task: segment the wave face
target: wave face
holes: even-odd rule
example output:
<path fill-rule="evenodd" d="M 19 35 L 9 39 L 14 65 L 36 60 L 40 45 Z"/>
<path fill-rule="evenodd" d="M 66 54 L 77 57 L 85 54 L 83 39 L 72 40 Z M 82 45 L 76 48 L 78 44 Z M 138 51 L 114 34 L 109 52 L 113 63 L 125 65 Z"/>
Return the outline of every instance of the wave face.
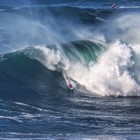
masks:
<path fill-rule="evenodd" d="M 114 139 L 118 140 L 125 139 L 139 139 L 140 135 L 140 127 L 139 129 L 140 115 L 139 99 L 140 93 L 140 32 L 137 31 L 140 27 L 140 5 L 139 1 L 135 0 L 130 4 L 129 0 L 125 1 L 117 0 L 115 9 L 111 8 L 112 2 L 105 0 L 100 1 L 92 0 L 72 0 L 66 1 L 62 0 L 58 1 L 52 0 L 48 1 L 40 0 L 28 1 L 30 0 L 21 1 L 17 0 L 7 1 L 1 0 L 0 3 L 0 91 L 0 138 L 37 138 L 60 139 Z M 72 91 L 67 88 L 70 82 L 75 90 Z"/>
<path fill-rule="evenodd" d="M 61 85 L 61 81 L 65 86 L 62 76 L 67 75 L 66 81 L 70 78 L 74 80 L 73 76 L 69 76 L 70 72 L 75 69 L 78 65 L 87 68 L 90 64 L 91 63 L 97 63 L 97 59 L 100 55 L 102 51 L 103 52 L 104 48 L 101 44 L 95 43 L 91 41 L 76 41 L 67 44 L 63 44 L 58 46 L 53 45 L 49 46 L 39 46 L 31 47 L 24 49 L 24 50 L 6 54 L 2 55 L 1 56 L 0 60 L 1 70 L 1 93 L 5 92 L 5 86 L 8 88 L 8 90 L 12 90 L 14 89 L 12 88 L 17 86 L 17 91 L 20 91 L 24 93 L 21 89 L 20 84 L 18 87 L 17 84 L 17 80 L 22 82 L 25 83 L 25 85 L 21 85 L 25 88 L 26 82 L 31 82 L 34 87 L 33 81 L 36 80 L 42 81 L 44 79 L 40 79 L 44 74 L 48 77 L 47 71 L 49 74 L 50 72 L 49 70 L 53 71 L 53 72 L 50 73 L 58 73 L 57 76 L 55 74 L 51 79 L 55 79 L 60 76 L 61 78 L 60 83 Z M 13 79 L 16 83 L 12 82 L 15 85 L 7 86 L 7 81 L 11 82 L 9 79 Z M 53 89 L 54 87 L 53 88 L 54 83 L 48 88 Z M 36 79 L 36 74 L 41 76 Z M 30 79 L 33 75 L 35 76 L 33 79 Z M 45 81 L 46 85 L 49 81 Z M 23 81 L 24 77 L 26 79 Z M 29 87 L 31 86 L 29 83 Z M 49 69 L 48 71 L 47 68 Z M 5 85 L 4 87 L 3 84 Z M 9 88 L 11 87 L 12 89 Z"/>

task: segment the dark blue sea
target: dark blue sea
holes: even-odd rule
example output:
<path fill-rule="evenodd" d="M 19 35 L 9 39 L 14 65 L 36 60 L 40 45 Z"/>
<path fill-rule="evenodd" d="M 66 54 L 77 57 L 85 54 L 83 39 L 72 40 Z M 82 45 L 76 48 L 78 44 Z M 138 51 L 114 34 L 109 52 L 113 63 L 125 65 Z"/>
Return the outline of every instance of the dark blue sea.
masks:
<path fill-rule="evenodd" d="M 140 140 L 140 0 L 0 0 L 0 139 L 23 139 L 72 140 Z M 72 91 L 67 87 L 70 83 L 72 86 Z"/>

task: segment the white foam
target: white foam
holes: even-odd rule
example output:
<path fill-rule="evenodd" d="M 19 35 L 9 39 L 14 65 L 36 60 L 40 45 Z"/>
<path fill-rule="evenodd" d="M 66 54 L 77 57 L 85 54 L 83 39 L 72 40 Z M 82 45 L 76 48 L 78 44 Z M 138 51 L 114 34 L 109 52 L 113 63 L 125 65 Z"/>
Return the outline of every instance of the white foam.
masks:
<path fill-rule="evenodd" d="M 42 111 L 42 109 L 34 106 L 29 105 L 24 103 L 18 102 L 13 102 L 16 104 L 22 106 L 26 106 L 37 110 Z"/>
<path fill-rule="evenodd" d="M 68 69 L 69 65 L 69 61 L 68 60 L 65 56 L 65 55 L 61 53 L 61 51 L 57 49 L 57 50 L 46 48 L 48 47 L 42 46 L 36 46 L 35 48 L 42 52 L 41 57 L 36 56 L 36 60 L 37 59 L 47 67 L 49 69 L 54 70 L 58 69 L 56 70 L 62 70 L 60 71 Z"/>
<path fill-rule="evenodd" d="M 139 48 L 135 46 L 135 50 L 132 50 L 128 45 L 120 43 L 121 42 L 117 41 L 115 43 L 110 45 L 109 49 L 103 54 L 102 54 L 100 58 L 96 64 L 92 63 L 89 66 L 89 68 L 85 68 L 85 67 L 79 64 L 74 65 L 67 71 L 67 75 L 68 75 L 77 82 L 81 85 L 85 87 L 86 89 L 92 93 L 95 93 L 102 96 L 107 96 L 111 95 L 116 96 L 139 96 L 140 94 L 140 87 L 138 82 L 133 78 L 133 74 L 136 72 L 140 75 L 137 68 L 140 64 L 138 62 L 136 63 L 135 64 L 136 60 L 132 58 L 132 51 L 135 51 Z M 132 69 L 132 71 L 129 70 Z"/>
<path fill-rule="evenodd" d="M 127 8 L 132 9 L 139 9 L 140 7 L 140 6 L 121 6 L 118 8 L 123 9 L 129 9 Z"/>
<path fill-rule="evenodd" d="M 0 116 L 0 119 L 6 119 L 13 120 L 17 122 L 22 123 L 22 121 L 17 118 L 19 117 L 15 116 L 11 117 L 12 116 Z"/>

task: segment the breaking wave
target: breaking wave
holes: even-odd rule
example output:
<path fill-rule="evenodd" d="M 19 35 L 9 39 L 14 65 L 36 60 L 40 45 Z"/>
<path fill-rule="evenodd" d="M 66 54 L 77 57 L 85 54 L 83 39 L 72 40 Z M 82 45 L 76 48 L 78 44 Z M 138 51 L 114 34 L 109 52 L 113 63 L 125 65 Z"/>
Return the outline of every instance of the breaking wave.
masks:
<path fill-rule="evenodd" d="M 1 61 L 0 63 L 2 71 L 5 72 L 9 61 L 11 66 L 9 67 L 18 67 L 18 63 L 22 66 L 21 71 L 26 69 L 23 63 L 26 63 L 27 66 L 30 67 L 29 63 L 36 63 L 33 65 L 38 65 L 38 62 L 50 70 L 57 71 L 62 75 L 66 82 L 66 83 L 71 82 L 76 90 L 85 91 L 90 93 L 94 95 L 95 94 L 103 96 L 139 96 L 140 90 L 140 75 L 139 71 L 140 65 L 139 61 L 140 53 L 139 45 L 132 45 L 121 42 L 119 40 L 115 42 L 110 44 L 108 48 L 96 42 L 90 41 L 84 40 L 86 41 L 79 41 L 71 42 L 66 44 L 43 46 L 35 46 L 24 49 L 24 50 L 13 53 L 1 55 Z M 15 71 L 15 68 L 12 70 L 8 70 L 8 75 L 12 75 L 13 71 Z M 33 74 L 36 70 L 30 69 L 27 73 Z M 54 81 L 57 77 L 53 76 L 52 78 Z M 22 77 L 27 77 L 25 73 Z M 18 80 L 21 78 L 19 75 Z M 41 69 L 38 70 L 41 72 Z M 37 67 L 39 66 L 34 66 Z M 49 82 L 51 81 L 46 81 Z M 49 87 L 52 88 L 54 87 Z"/>

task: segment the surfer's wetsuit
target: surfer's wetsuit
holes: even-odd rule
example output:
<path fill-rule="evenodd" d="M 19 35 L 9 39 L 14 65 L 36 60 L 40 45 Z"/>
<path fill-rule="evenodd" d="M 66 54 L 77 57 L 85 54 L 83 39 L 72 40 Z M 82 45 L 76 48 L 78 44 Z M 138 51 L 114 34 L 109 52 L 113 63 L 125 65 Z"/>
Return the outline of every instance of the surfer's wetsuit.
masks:
<path fill-rule="evenodd" d="M 111 7 L 112 9 L 116 8 L 116 4 L 114 2 Z"/>
<path fill-rule="evenodd" d="M 69 83 L 68 86 L 71 90 L 73 88 L 71 83 Z"/>

